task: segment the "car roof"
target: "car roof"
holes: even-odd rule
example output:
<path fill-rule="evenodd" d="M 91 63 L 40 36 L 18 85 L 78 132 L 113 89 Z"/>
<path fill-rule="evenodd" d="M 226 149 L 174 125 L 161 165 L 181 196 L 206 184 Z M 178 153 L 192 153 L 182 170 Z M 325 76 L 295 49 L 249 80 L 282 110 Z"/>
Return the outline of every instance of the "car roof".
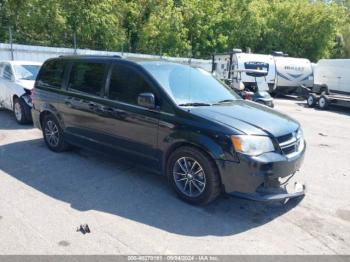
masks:
<path fill-rule="evenodd" d="M 94 60 L 117 61 L 121 61 L 119 60 L 133 62 L 138 64 L 145 63 L 161 63 L 178 64 L 178 63 L 165 60 L 160 58 L 161 59 L 151 58 L 147 58 L 139 57 L 141 58 L 129 57 L 123 57 L 116 55 L 111 56 L 105 55 L 70 55 L 66 56 L 60 56 L 52 59 L 73 60 L 77 61 L 78 60 L 90 60 L 90 59 Z"/>
<path fill-rule="evenodd" d="M 53 59 L 73 60 L 97 59 L 106 60 L 112 60 L 121 59 L 122 57 L 117 55 L 113 56 L 103 55 L 71 55 L 63 56 L 63 55 Z"/>
<path fill-rule="evenodd" d="M 0 61 L 0 63 L 9 63 L 13 65 L 42 65 L 42 62 L 33 61 L 19 60 L 13 60 L 15 61 L 9 60 L 3 60 L 5 61 Z"/>

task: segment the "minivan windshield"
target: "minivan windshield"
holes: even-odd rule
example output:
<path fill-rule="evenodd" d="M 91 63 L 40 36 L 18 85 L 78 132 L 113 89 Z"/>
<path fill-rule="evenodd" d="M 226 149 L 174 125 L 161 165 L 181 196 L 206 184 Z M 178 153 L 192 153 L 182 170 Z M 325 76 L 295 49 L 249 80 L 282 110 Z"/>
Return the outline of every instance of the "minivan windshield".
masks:
<path fill-rule="evenodd" d="M 35 80 L 40 68 L 40 65 L 32 65 L 29 64 L 25 65 L 14 65 L 15 75 L 16 75 L 16 79 L 21 80 Z"/>
<path fill-rule="evenodd" d="M 194 68 L 190 66 L 172 63 L 150 62 L 142 62 L 141 64 L 161 85 L 165 90 L 174 100 L 179 106 L 205 106 L 220 103 L 232 102 L 232 101 L 240 99 L 236 93 L 227 86 L 217 80 L 208 72 L 199 68 Z"/>

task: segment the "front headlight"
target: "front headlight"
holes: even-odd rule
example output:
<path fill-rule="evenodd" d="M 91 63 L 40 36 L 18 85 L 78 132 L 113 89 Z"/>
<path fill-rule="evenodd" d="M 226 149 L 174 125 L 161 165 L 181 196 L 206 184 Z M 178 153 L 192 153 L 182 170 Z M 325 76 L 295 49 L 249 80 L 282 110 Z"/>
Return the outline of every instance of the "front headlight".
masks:
<path fill-rule="evenodd" d="M 303 138 L 303 132 L 301 128 L 299 128 L 296 133 L 296 137 L 299 141 L 300 138 Z"/>
<path fill-rule="evenodd" d="M 236 135 L 231 137 L 231 138 L 235 151 L 238 152 L 252 156 L 256 156 L 260 155 L 264 153 L 275 151 L 274 145 L 273 144 L 270 138 L 266 136 L 258 136 L 240 135 Z"/>
<path fill-rule="evenodd" d="M 296 133 L 296 137 L 298 142 L 298 152 L 302 151 L 304 149 L 305 145 L 305 143 L 302 129 L 300 127 Z"/>

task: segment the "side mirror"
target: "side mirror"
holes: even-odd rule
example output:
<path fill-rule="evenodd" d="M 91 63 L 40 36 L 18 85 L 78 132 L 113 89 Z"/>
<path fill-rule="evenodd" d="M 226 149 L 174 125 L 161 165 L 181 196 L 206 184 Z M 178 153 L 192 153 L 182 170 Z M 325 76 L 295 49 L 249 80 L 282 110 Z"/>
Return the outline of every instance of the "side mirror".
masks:
<path fill-rule="evenodd" d="M 154 109 L 156 107 L 155 102 L 155 97 L 153 93 L 143 93 L 139 94 L 137 101 L 140 106 L 150 109 Z"/>

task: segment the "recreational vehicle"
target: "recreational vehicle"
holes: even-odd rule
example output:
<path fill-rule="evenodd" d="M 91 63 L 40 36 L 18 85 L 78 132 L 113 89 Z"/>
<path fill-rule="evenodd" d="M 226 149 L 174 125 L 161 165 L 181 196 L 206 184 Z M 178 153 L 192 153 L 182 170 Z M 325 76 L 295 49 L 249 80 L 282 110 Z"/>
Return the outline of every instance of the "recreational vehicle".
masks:
<path fill-rule="evenodd" d="M 256 54 L 250 53 L 244 53 L 239 49 L 234 49 L 232 52 L 224 54 L 217 54 L 213 55 L 212 60 L 212 73 L 220 79 L 226 80 L 230 80 L 235 77 L 237 78 L 238 73 L 237 70 L 248 70 L 247 72 L 241 72 L 241 79 L 244 85 L 248 87 L 256 84 L 256 77 L 264 77 L 268 86 L 270 91 L 273 91 L 275 88 L 275 80 L 276 76 L 275 65 L 274 61 L 273 56 L 269 55 Z M 257 75 L 255 73 L 249 72 L 249 70 L 260 70 L 264 73 Z"/>
<path fill-rule="evenodd" d="M 294 93 L 298 91 L 300 87 L 312 88 L 314 80 L 312 63 L 307 59 L 301 58 L 297 58 L 282 56 L 274 56 L 275 63 L 276 69 L 276 88 L 275 93 L 289 94 Z"/>
<path fill-rule="evenodd" d="M 317 64 L 315 68 L 314 78 L 315 78 L 313 87 L 312 92 L 308 97 L 307 102 L 310 107 L 316 106 L 317 102 L 321 109 L 326 109 L 329 104 L 335 104 L 343 106 L 350 106 L 350 59 L 321 59 Z"/>

